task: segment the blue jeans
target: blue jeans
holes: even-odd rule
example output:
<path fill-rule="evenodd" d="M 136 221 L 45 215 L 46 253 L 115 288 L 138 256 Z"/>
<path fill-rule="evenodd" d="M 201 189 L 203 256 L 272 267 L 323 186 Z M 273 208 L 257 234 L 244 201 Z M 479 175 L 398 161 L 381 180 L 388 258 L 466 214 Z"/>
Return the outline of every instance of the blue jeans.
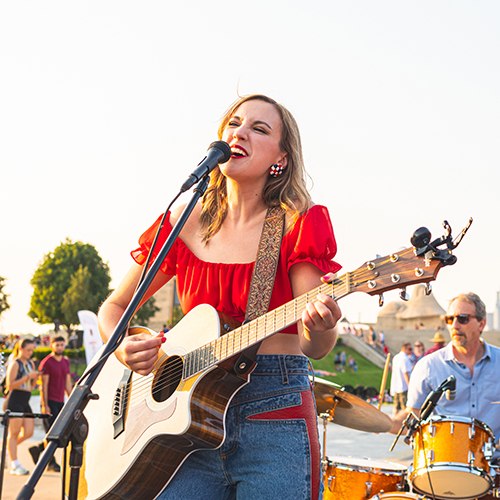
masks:
<path fill-rule="evenodd" d="M 321 498 L 320 485 L 320 454 L 315 403 L 308 376 L 308 363 L 306 357 L 291 355 L 258 355 L 256 368 L 250 377 L 250 382 L 238 392 L 229 406 L 226 416 L 226 437 L 220 449 L 196 451 L 188 457 L 158 499 L 221 500 L 238 499 L 275 500 L 283 498 L 298 500 L 314 500 Z"/>

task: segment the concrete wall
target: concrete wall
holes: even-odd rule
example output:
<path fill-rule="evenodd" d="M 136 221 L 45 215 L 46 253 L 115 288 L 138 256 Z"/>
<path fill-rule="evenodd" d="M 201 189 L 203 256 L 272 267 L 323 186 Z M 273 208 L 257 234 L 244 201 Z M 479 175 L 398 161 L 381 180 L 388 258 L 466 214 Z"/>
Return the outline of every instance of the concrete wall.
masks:
<path fill-rule="evenodd" d="M 372 347 L 359 338 L 347 333 L 339 336 L 342 340 L 343 344 L 356 350 L 361 355 L 369 360 L 377 366 L 384 369 L 385 363 L 385 356 L 377 351 Z"/>

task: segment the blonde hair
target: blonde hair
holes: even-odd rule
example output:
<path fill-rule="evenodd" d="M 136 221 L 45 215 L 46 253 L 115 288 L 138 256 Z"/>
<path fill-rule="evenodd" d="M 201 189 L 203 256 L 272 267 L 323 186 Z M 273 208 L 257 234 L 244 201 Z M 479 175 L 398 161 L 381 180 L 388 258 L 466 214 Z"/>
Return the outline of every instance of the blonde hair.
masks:
<path fill-rule="evenodd" d="M 282 126 L 280 144 L 280 149 L 287 154 L 287 166 L 279 177 L 274 177 L 270 175 L 263 191 L 263 199 L 268 207 L 280 206 L 291 215 L 290 224 L 292 225 L 302 213 L 311 206 L 311 198 L 306 186 L 306 173 L 304 165 L 300 135 L 298 126 L 293 116 L 286 108 L 267 96 L 259 94 L 253 94 L 241 98 L 231 105 L 222 118 L 218 131 L 218 136 L 220 140 L 229 121 L 239 107 L 245 102 L 253 100 L 261 100 L 274 106 L 281 118 Z M 210 183 L 202 201 L 202 210 L 200 216 L 200 223 L 203 242 L 208 242 L 220 229 L 227 215 L 227 190 L 226 179 L 218 167 L 212 173 Z"/>
<path fill-rule="evenodd" d="M 18 340 L 20 341 L 17 341 L 12 351 L 12 359 L 14 359 L 20 357 L 21 353 L 20 352 L 22 340 Z"/>

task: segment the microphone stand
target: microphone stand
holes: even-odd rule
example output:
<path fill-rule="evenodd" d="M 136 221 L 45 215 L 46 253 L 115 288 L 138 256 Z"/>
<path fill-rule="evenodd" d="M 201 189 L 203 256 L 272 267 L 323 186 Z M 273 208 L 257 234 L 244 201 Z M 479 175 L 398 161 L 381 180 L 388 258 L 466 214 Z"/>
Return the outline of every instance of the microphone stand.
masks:
<path fill-rule="evenodd" d="M 79 476 L 80 469 L 83 462 L 83 445 L 88 433 L 88 424 L 83 412 L 89 401 L 93 399 L 99 399 L 99 395 L 91 393 L 91 388 L 103 367 L 106 360 L 116 349 L 120 345 L 132 317 L 183 227 L 198 201 L 204 194 L 208 186 L 209 178 L 208 172 L 200 180 L 192 196 L 143 280 L 138 287 L 94 366 L 90 369 L 86 376 L 76 385 L 66 403 L 53 424 L 45 438 L 48 445 L 39 460 L 30 478 L 17 496 L 17 500 L 26 500 L 32 498 L 37 483 L 57 448 L 65 448 L 70 441 L 72 445 L 70 460 L 71 473 L 68 500 L 77 500 Z"/>
<path fill-rule="evenodd" d="M 451 375 L 441 383 L 439 387 L 435 390 L 430 392 L 423 404 L 420 413 L 420 417 L 418 417 L 412 412 L 410 412 L 404 421 L 390 449 L 391 453 L 402 432 L 407 426 L 408 432 L 404 439 L 405 444 L 410 444 L 413 435 L 422 422 L 426 421 L 430 417 L 443 393 L 447 390 L 455 390 L 456 386 L 456 379 L 454 375 Z"/>

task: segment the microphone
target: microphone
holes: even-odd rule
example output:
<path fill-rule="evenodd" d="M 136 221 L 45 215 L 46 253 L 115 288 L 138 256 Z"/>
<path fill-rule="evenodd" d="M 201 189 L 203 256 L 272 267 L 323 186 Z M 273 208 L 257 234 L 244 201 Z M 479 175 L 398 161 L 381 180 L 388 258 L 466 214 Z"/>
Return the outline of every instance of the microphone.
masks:
<path fill-rule="evenodd" d="M 216 141 L 211 143 L 205 157 L 198 165 L 181 187 L 180 192 L 184 192 L 189 189 L 203 177 L 213 171 L 219 164 L 227 162 L 231 156 L 231 148 L 225 141 Z"/>
<path fill-rule="evenodd" d="M 450 401 L 451 401 L 455 400 L 456 394 L 456 379 L 454 376 L 450 376 L 449 381 L 449 387 L 446 391 L 446 399 Z"/>
<path fill-rule="evenodd" d="M 451 375 L 441 383 L 439 387 L 435 390 L 430 393 L 422 405 L 420 417 L 421 421 L 425 420 L 431 415 L 439 400 L 443 393 L 444 392 L 449 390 L 450 396 L 447 395 L 447 399 L 451 400 L 455 398 L 456 392 L 456 379 L 454 375 Z"/>

